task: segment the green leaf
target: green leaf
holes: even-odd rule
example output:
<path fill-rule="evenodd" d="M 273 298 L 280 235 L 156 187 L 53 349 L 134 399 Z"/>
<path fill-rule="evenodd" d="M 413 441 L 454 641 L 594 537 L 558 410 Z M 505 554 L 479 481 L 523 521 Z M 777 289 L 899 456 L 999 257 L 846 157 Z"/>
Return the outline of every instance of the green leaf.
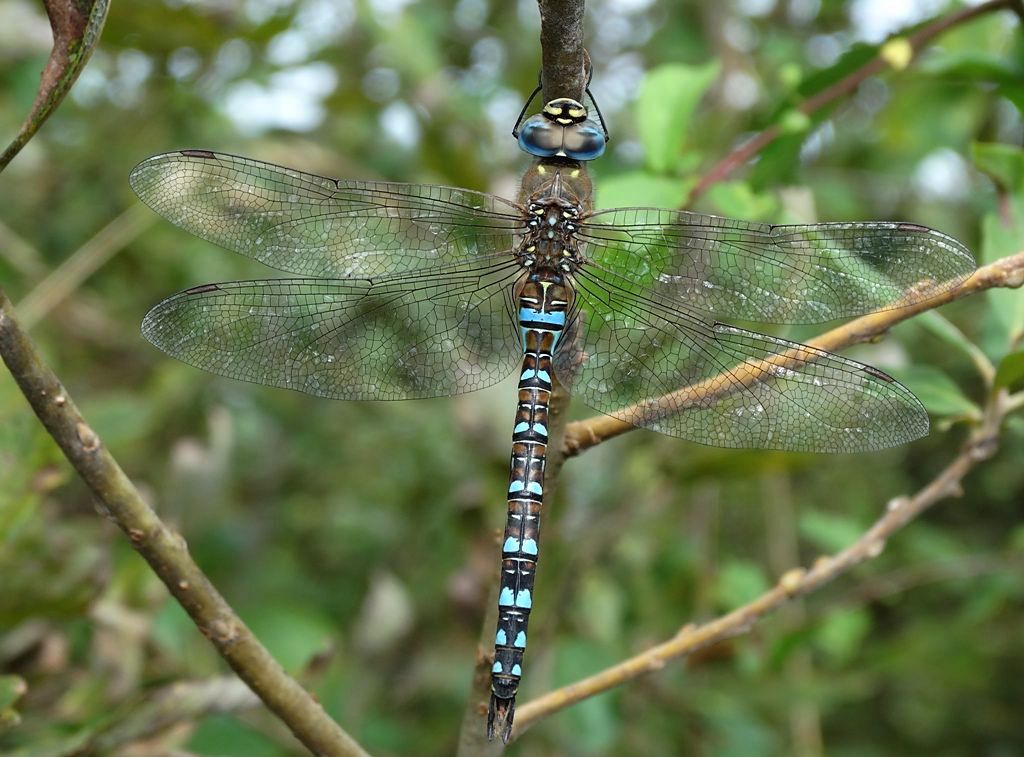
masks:
<path fill-rule="evenodd" d="M 1017 389 L 1024 380 L 1024 351 L 1018 351 L 1008 355 L 1001 361 L 997 367 L 994 385 L 998 388 L 1005 387 L 1012 389 Z"/>
<path fill-rule="evenodd" d="M 860 608 L 852 610 L 832 613 L 825 618 L 815 635 L 816 644 L 833 658 L 840 662 L 848 661 L 854 657 L 871 628 L 871 620 L 867 612 Z"/>
<path fill-rule="evenodd" d="M 656 173 L 665 173 L 675 168 L 686 129 L 700 100 L 719 73 L 719 64 L 714 62 L 703 66 L 672 64 L 656 68 L 648 73 L 642 85 L 637 105 L 638 128 L 641 140 L 646 152 L 647 165 Z"/>
<path fill-rule="evenodd" d="M 981 413 L 978 407 L 960 391 L 959 387 L 944 373 L 938 369 L 930 366 L 913 366 L 892 371 L 896 378 L 906 385 L 921 401 L 932 415 L 977 418 Z"/>
<path fill-rule="evenodd" d="M 987 175 L 1004 191 L 1014 192 L 1024 190 L 1024 150 L 1017 146 L 999 143 L 982 143 L 974 142 L 970 148 L 972 160 L 978 169 Z"/>
<path fill-rule="evenodd" d="M 965 354 L 969 358 L 986 380 L 990 377 L 993 367 L 983 351 L 973 342 L 954 324 L 936 311 L 932 310 L 922 313 L 913 319 L 901 324 L 900 329 L 909 329 L 922 328 L 930 334 L 937 337 L 950 346 Z"/>
<path fill-rule="evenodd" d="M 316 654 L 322 651 L 336 635 L 329 622 L 319 615 L 301 607 L 283 604 L 264 604 L 258 610 L 249 614 L 252 629 L 273 655 L 287 670 L 299 670 Z"/>
<path fill-rule="evenodd" d="M 1011 530 L 1010 535 L 1007 541 L 1007 545 L 1011 550 L 1024 553 L 1024 524 Z"/>
<path fill-rule="evenodd" d="M 242 755 L 249 757 L 271 757 L 282 753 L 274 745 L 269 736 L 263 734 L 236 718 L 228 715 L 213 714 L 200 719 L 186 746 L 188 751 L 201 754 Z"/>
<path fill-rule="evenodd" d="M 615 689 L 589 698 L 564 713 L 569 723 L 568 730 L 573 734 L 575 746 L 581 754 L 591 754 L 606 753 L 619 736 L 622 722 L 616 717 L 618 693 Z M 597 644 L 579 640 L 570 640 L 557 645 L 555 657 L 555 681 L 567 683 L 576 681 L 614 663 L 616 659 L 615 650 L 605 643 Z"/>
<path fill-rule="evenodd" d="M 846 516 L 833 513 L 814 511 L 801 512 L 798 522 L 798 530 L 803 537 L 824 551 L 830 553 L 838 552 L 848 546 L 862 535 L 863 529 L 861 524 Z"/>
<path fill-rule="evenodd" d="M 1019 290 L 1000 288 L 994 288 L 985 293 L 991 309 L 992 341 L 989 345 L 991 354 L 998 358 L 1015 349 L 1024 337 L 1024 294 Z M 995 212 L 987 213 L 982 222 L 981 258 L 983 263 L 990 263 L 1021 251 L 1024 247 L 1024 198 L 1017 197 L 1010 205 L 1007 218 Z"/>
<path fill-rule="evenodd" d="M 946 318 L 933 310 L 923 313 L 907 323 L 912 323 L 922 327 L 934 336 L 938 337 L 950 345 L 970 355 L 975 347 L 962 331 Z"/>
<path fill-rule="evenodd" d="M 587 628 L 589 637 L 609 644 L 622 637 L 624 609 L 624 599 L 621 587 L 609 581 L 602 574 L 592 573 L 581 581 L 579 607 L 584 608 L 585 612 L 579 621 L 582 627 Z"/>
<path fill-rule="evenodd" d="M 1000 84 L 1013 84 L 1019 82 L 1024 74 L 1024 68 L 1014 63 L 1012 57 L 995 52 L 972 50 L 962 50 L 955 52 L 948 52 L 929 57 L 920 67 L 920 71 L 933 76 L 956 80 L 958 84 L 964 80 L 985 81 Z"/>
<path fill-rule="evenodd" d="M 733 608 L 753 600 L 768 589 L 768 584 L 760 566 L 752 562 L 737 560 L 725 565 L 718 577 L 715 589 L 715 596 L 721 606 L 729 608 Z"/>
<path fill-rule="evenodd" d="M 753 191 L 748 183 L 741 181 L 727 181 L 713 185 L 707 193 L 707 198 L 712 204 L 715 210 L 723 215 L 748 220 L 768 220 L 776 216 L 778 212 L 778 203 L 773 195 L 765 194 L 760 194 Z"/>
<path fill-rule="evenodd" d="M 0 711 L 10 708 L 27 690 L 27 686 L 25 682 L 21 677 L 14 675 L 4 675 L 0 677 Z"/>
<path fill-rule="evenodd" d="M 602 181 L 596 193 L 596 208 L 601 209 L 642 206 L 674 208 L 681 206 L 695 181 L 671 178 L 644 172 L 633 172 L 614 176 Z"/>

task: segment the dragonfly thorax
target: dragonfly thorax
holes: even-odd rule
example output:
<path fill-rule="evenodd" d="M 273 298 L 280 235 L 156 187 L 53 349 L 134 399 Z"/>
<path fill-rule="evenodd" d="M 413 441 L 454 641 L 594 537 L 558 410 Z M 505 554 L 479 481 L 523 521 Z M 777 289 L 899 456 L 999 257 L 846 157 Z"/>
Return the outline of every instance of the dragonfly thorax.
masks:
<path fill-rule="evenodd" d="M 519 249 L 519 256 L 525 267 L 556 269 L 572 273 L 579 266 L 579 257 L 574 236 L 578 228 L 580 209 L 572 203 L 562 198 L 552 196 L 531 202 L 528 206 L 527 232 Z"/>

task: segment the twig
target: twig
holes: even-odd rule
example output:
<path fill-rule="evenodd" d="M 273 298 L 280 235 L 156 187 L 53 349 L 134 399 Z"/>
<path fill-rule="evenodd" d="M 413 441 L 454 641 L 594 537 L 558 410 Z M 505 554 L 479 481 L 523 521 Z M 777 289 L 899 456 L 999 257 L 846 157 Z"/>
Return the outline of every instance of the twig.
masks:
<path fill-rule="evenodd" d="M 929 44 L 942 33 L 985 14 L 1006 9 L 1015 9 L 1015 0 L 992 0 L 973 7 L 968 7 L 930 22 L 905 38 L 908 45 L 909 57 L 895 62 L 888 52 L 887 43 L 880 46 L 879 51 L 871 60 L 839 81 L 805 100 L 795 108 L 799 112 L 808 116 L 853 91 L 866 79 L 882 72 L 889 67 L 905 67 Z M 783 133 L 781 124 L 773 124 L 734 149 L 702 176 L 690 192 L 684 207 L 690 207 L 713 185 L 721 181 L 739 167 L 751 159 Z M 904 35 L 896 35 L 895 39 Z"/>
<path fill-rule="evenodd" d="M 937 295 L 910 306 L 871 313 L 829 331 L 807 342 L 808 346 L 827 351 L 835 351 L 854 344 L 867 341 L 884 333 L 898 323 L 922 312 L 974 293 L 995 287 L 1017 288 L 1024 284 L 1024 252 L 1020 252 L 978 269 L 972 276 L 959 285 Z M 601 415 L 569 424 L 566 430 L 564 455 L 573 456 L 608 439 L 635 429 L 633 425 L 608 415 Z M 626 417 L 640 417 L 652 407 L 683 407 L 694 401 L 709 401 L 729 390 L 729 383 L 715 377 L 652 401 L 624 408 L 619 413 Z M 755 367 L 745 366 L 754 378 L 760 373 Z M 773 365 L 786 366 L 785 358 L 773 360 Z"/>
<path fill-rule="evenodd" d="M 365 755 L 359 745 L 328 717 L 318 702 L 284 671 L 212 585 L 193 560 L 182 537 L 165 525 L 148 505 L 79 412 L 75 404 L 15 318 L 13 306 L 0 289 L 0 355 L 37 416 L 77 472 L 97 497 L 106 514 L 126 533 L 133 548 L 139 552 L 226 661 L 273 713 L 282 719 L 300 741 L 315 753 L 334 755 Z"/>
<path fill-rule="evenodd" d="M 32 278 L 41 278 L 47 270 L 40 253 L 35 247 L 0 220 L 0 248 L 2 256 L 11 266 L 25 276 Z"/>
<path fill-rule="evenodd" d="M 235 676 L 220 676 L 204 680 L 176 682 L 152 693 L 142 702 L 134 704 L 126 714 L 98 732 L 87 743 L 80 745 L 80 751 L 98 754 L 111 754 L 127 744 L 150 738 L 174 726 L 200 719 L 211 714 L 234 713 L 258 707 L 261 702 L 246 685 Z"/>
<path fill-rule="evenodd" d="M 921 513 L 942 499 L 962 495 L 962 480 L 977 464 L 993 455 L 997 448 L 1000 425 L 1010 406 L 1004 389 L 990 395 L 983 418 L 961 451 L 935 479 L 910 498 L 902 497 L 889 502 L 883 515 L 859 538 L 845 549 L 833 556 L 819 558 L 810 569 L 794 568 L 782 575 L 776 586 L 755 600 L 711 622 L 697 626 L 686 626 L 673 638 L 588 678 L 549 693 L 520 707 L 513 739 L 537 721 L 566 707 L 638 677 L 661 669 L 670 661 L 690 654 L 709 645 L 745 633 L 755 621 L 798 596 L 806 594 L 848 572 L 857 565 L 880 554 L 891 536 Z"/>
<path fill-rule="evenodd" d="M 67 259 L 18 303 L 16 310 L 24 328 L 30 329 L 50 311 L 73 292 L 84 281 L 113 256 L 154 223 L 157 217 L 142 204 L 135 203 L 115 218 Z"/>
<path fill-rule="evenodd" d="M 99 40 L 109 5 L 109 0 L 44 0 L 53 33 L 54 43 L 50 56 L 42 73 L 36 98 L 17 135 L 0 156 L 0 172 L 5 168 L 35 134 L 60 104 L 88 61 Z"/>

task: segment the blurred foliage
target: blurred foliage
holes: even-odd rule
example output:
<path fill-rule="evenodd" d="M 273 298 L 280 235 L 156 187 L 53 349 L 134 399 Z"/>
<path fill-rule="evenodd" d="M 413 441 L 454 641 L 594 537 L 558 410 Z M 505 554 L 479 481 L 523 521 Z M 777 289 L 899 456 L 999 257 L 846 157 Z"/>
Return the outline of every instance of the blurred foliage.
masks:
<path fill-rule="evenodd" d="M 62 108 L 0 178 L 0 282 L 15 301 L 34 293 L 46 314 L 32 332 L 106 443 L 166 520 L 182 531 L 201 566 L 282 663 L 308 681 L 331 714 L 374 754 L 451 754 L 496 573 L 514 384 L 455 399 L 397 403 L 331 402 L 216 378 L 167 359 L 142 340 L 137 327 L 148 307 L 177 288 L 267 272 L 156 220 L 64 299 L 47 274 L 87 253 L 82 245 L 134 201 L 125 177 L 146 155 L 182 147 L 221 149 L 333 175 L 435 182 L 512 195 L 526 162 L 507 133 L 538 72 L 537 11 L 532 1 L 342 2 L 323 0 L 114 2 L 101 46 Z M 793 106 L 870 59 L 894 24 L 883 4 L 863 2 L 593 2 L 588 4 L 594 91 L 614 136 L 608 154 L 593 166 L 600 205 L 678 205 L 700 173 L 757 130 L 779 122 L 786 132 L 753 165 L 704 196 L 698 209 L 773 221 L 904 219 L 955 234 L 987 261 L 1022 249 L 1022 46 L 1013 16 L 992 14 L 949 32 L 912 67 L 867 80 L 854 95 L 806 119 Z M 1024 751 L 1024 527 L 1024 428 L 1017 418 L 995 458 L 969 477 L 964 497 L 943 504 L 891 541 L 882 557 L 725 644 L 549 719 L 511 748 L 515 754 L 815 754 L 821 743 L 834 755 L 1012 755 Z M 549 510 L 524 697 L 576 679 L 757 594 L 785 570 L 850 543 L 894 497 L 923 485 L 956 453 L 986 392 L 978 356 L 993 362 L 1003 383 L 1021 389 L 1024 298 L 1020 291 L 995 291 L 944 308 L 941 320 L 915 319 L 855 355 L 904 376 L 936 415 L 934 434 L 904 449 L 840 457 L 717 450 L 638 431 L 604 445 L 567 465 Z M 73 476 L 6 376 L 0 394 L 0 751 L 32 755 L 69 753 L 157 687 L 225 671 L 225 666 Z M 13 134 L 31 102 L 50 39 L 40 4 L 13 0 L 0 6 L 0 133 Z M 142 745 L 142 754 L 177 749 L 227 756 L 297 753 L 296 744 L 260 709 L 185 722 Z"/>

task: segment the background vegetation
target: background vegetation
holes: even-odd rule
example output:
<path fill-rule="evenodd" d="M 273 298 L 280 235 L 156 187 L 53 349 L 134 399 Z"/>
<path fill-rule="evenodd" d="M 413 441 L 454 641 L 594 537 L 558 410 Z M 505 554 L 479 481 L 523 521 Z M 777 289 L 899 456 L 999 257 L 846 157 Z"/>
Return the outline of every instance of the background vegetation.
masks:
<path fill-rule="evenodd" d="M 131 166 L 150 154 L 187 146 L 220 149 L 332 175 L 435 182 L 513 195 L 526 160 L 507 133 L 538 72 L 537 19 L 534 2 L 199 0 L 193 2 L 113 3 L 100 47 L 65 105 L 0 179 L 0 280 L 96 430 L 160 513 L 184 534 L 198 562 L 278 659 L 314 688 L 327 710 L 375 754 L 451 754 L 498 558 L 514 382 L 456 399 L 398 403 L 331 402 L 212 377 L 165 358 L 139 336 L 140 317 L 167 293 L 198 283 L 268 274 L 254 264 L 201 242 L 138 207 L 125 181 Z M 1024 79 L 1018 19 L 993 13 L 945 33 L 921 60 L 902 69 L 899 44 L 885 49 L 894 67 L 827 110 L 806 118 L 793 106 L 863 64 L 890 32 L 949 10 L 944 2 L 745 0 L 729 3 L 590 2 L 593 89 L 614 134 L 608 155 L 593 166 L 599 205 L 680 205 L 703 171 L 751 133 L 776 123 L 785 131 L 750 170 L 712 188 L 697 209 L 773 221 L 901 219 L 936 226 L 991 260 L 1021 249 Z M 1024 436 L 1019 418 L 1009 426 L 998 455 L 967 479 L 965 492 L 899 534 L 877 561 L 759 624 L 750 634 L 552 717 L 511 748 L 520 754 L 893 754 L 1024 754 L 1024 528 Z M 968 346 L 976 343 L 994 363 L 1020 348 L 1023 294 L 1008 290 L 972 298 L 898 327 L 884 342 L 850 352 L 903 378 L 934 411 L 934 434 L 905 448 L 854 457 L 723 451 L 638 431 L 610 442 L 567 464 L 549 510 L 524 698 L 574 680 L 755 596 L 786 570 L 847 545 L 898 495 L 920 488 L 956 453 L 986 391 Z M 0 734 L 0 751 L 64 754 L 138 713 L 167 684 L 223 674 L 225 666 L 115 527 L 102 518 L 5 373 L 0 380 L 0 671 L 0 719 L 15 725 Z M 296 752 L 295 743 L 268 714 L 219 698 L 138 748 L 144 755 L 178 747 L 205 754 L 270 755 Z M 12 135 L 31 102 L 50 39 L 41 5 L 10 0 L 0 10 L 0 133 Z"/>

